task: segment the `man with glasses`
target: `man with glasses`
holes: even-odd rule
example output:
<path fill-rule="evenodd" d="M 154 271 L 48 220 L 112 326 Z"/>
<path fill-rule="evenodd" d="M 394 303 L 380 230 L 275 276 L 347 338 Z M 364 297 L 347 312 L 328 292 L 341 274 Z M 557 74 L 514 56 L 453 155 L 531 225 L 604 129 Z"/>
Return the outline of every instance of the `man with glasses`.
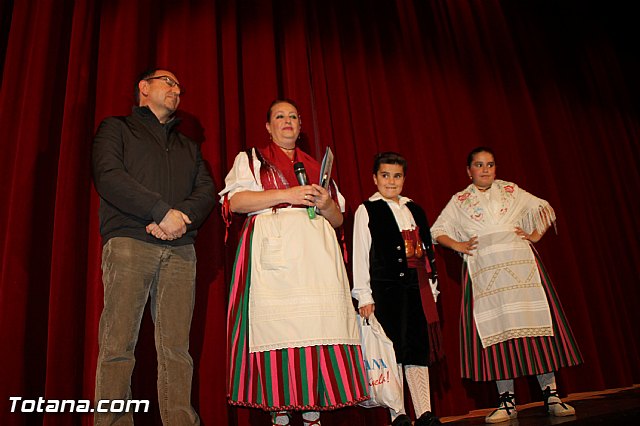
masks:
<path fill-rule="evenodd" d="M 162 423 L 174 425 L 199 425 L 199 418 L 191 404 L 191 388 L 193 361 L 188 351 L 190 328 L 194 304 L 196 261 L 194 242 L 197 230 L 213 207 L 215 190 L 198 145 L 176 130 L 179 119 L 174 117 L 184 90 L 175 75 L 169 71 L 157 69 L 145 73 L 136 81 L 135 94 L 137 105 L 128 117 L 107 117 L 100 125 L 94 140 L 92 157 L 95 186 L 100 196 L 100 230 L 103 244 L 102 261 L 104 304 L 99 327 L 99 353 L 97 366 L 95 395 L 96 403 L 101 400 L 127 400 L 132 398 L 130 384 L 135 361 L 134 353 L 144 309 L 148 298 L 155 327 L 155 340 L 158 362 L 158 399 Z M 95 425 L 133 424 L 132 413 L 96 413 L 94 417 Z"/>

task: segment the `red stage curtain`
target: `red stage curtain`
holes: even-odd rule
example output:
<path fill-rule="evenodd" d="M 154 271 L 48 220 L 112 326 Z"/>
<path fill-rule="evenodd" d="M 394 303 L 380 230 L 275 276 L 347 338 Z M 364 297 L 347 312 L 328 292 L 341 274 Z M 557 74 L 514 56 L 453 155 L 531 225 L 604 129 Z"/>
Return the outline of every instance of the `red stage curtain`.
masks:
<path fill-rule="evenodd" d="M 102 292 L 96 194 L 91 181 L 90 150 L 95 127 L 105 116 L 129 114 L 135 75 L 153 64 L 173 70 L 187 89 L 181 105 L 184 132 L 199 141 L 219 188 L 238 150 L 266 143 L 265 110 L 273 97 L 286 96 L 297 100 L 303 120 L 304 146 L 317 158 L 330 145 L 336 156 L 336 177 L 349 205 L 344 229 L 349 241 L 354 209 L 375 190 L 370 171 L 373 154 L 382 150 L 398 150 L 410 160 L 405 194 L 423 205 L 433 222 L 452 194 L 467 185 L 465 155 L 473 146 L 490 144 L 497 153 L 498 175 L 551 202 L 558 215 L 558 235 L 551 232 L 537 245 L 560 296 L 586 361 L 582 366 L 559 372 L 561 393 L 629 386 L 640 381 L 639 315 L 640 205 L 639 143 L 637 27 L 629 6 L 600 2 L 362 0 L 358 1 L 184 1 L 4 0 L 0 5 L 0 390 L 0 424 L 90 424 L 90 415 L 10 413 L 10 398 L 92 399 Z M 225 393 L 225 321 L 228 282 L 237 239 L 234 234 L 224 246 L 224 227 L 217 207 L 199 234 L 197 300 L 191 338 L 195 363 L 194 402 L 205 425 L 267 423 L 263 412 L 227 407 Z M 434 412 L 444 417 L 495 404 L 495 386 L 459 379 L 458 342 L 460 259 L 449 251 L 437 249 L 446 361 L 432 371 Z M 147 314 L 141 333 L 133 382 L 134 397 L 155 400 L 155 354 L 151 321 Z M 382 425 L 387 423 L 386 411 L 351 408 L 324 415 L 325 425 Z M 516 381 L 519 402 L 541 398 L 534 379 Z M 160 418 L 156 411 L 138 416 L 139 424 L 156 424 Z"/>

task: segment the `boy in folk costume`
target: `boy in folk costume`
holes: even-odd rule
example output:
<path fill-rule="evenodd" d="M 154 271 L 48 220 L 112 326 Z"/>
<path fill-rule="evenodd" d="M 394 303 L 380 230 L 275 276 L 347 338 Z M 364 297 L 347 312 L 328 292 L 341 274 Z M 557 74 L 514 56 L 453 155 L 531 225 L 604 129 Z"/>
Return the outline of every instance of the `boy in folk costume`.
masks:
<path fill-rule="evenodd" d="M 431 412 L 428 366 L 440 355 L 440 337 L 439 322 L 435 302 L 438 296 L 435 262 L 427 218 L 422 208 L 408 198 L 401 195 L 406 171 L 406 160 L 395 152 L 384 152 L 375 156 L 373 168 L 373 179 L 379 191 L 358 207 L 355 216 L 353 245 L 353 271 L 354 285 L 352 296 L 357 299 L 360 315 L 367 318 L 374 312 L 389 339 L 393 342 L 397 362 L 406 377 L 417 419 L 415 426 L 432 426 L 442 424 Z M 411 421 L 403 408 L 399 413 L 390 409 L 393 426 L 411 426 Z"/>

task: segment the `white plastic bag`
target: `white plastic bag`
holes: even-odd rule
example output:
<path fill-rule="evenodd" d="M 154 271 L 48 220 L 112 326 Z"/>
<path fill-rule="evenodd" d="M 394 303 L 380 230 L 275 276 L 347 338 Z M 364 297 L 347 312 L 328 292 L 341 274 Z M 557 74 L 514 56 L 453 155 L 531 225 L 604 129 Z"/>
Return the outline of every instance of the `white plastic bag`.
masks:
<path fill-rule="evenodd" d="M 361 334 L 361 343 L 368 383 L 368 387 L 370 399 L 359 404 L 365 408 L 378 407 L 388 407 L 397 412 L 403 408 L 404 404 L 403 385 L 401 373 L 396 362 L 395 354 L 391 340 L 385 335 L 383 328 L 372 313 L 368 320 L 358 316 Z"/>

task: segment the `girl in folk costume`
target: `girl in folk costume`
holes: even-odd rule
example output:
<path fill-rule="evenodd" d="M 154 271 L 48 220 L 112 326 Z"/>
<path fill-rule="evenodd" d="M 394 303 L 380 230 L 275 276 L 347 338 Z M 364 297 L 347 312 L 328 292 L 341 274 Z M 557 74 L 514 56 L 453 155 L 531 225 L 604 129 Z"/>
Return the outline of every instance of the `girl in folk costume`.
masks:
<path fill-rule="evenodd" d="M 536 375 L 543 393 L 546 408 L 552 416 L 566 416 L 575 414 L 575 409 L 558 399 L 554 371 L 561 367 L 577 365 L 582 362 L 582 358 L 554 288 L 532 244 L 538 241 L 551 224 L 555 224 L 555 213 L 549 203 L 528 193 L 513 183 L 495 179 L 496 167 L 493 151 L 485 146 L 471 151 L 467 159 L 467 173 L 472 182 L 466 189 L 454 195 L 431 228 L 432 237 L 439 243 L 460 253 L 464 257 L 460 344 L 462 377 L 478 381 L 496 381 L 500 396 L 498 408 L 485 418 L 486 423 L 497 423 L 517 417 L 514 396 L 514 378 L 525 375 Z"/>
<path fill-rule="evenodd" d="M 291 410 L 303 411 L 304 425 L 320 425 L 319 411 L 354 405 L 368 398 L 357 322 L 350 296 L 348 279 L 334 229 L 342 225 L 345 202 L 334 183 L 328 191 L 317 183 L 320 171 L 319 163 L 295 146 L 301 129 L 297 106 L 290 100 L 275 100 L 268 110 L 266 127 L 272 142 L 264 149 L 252 149 L 239 153 L 225 180 L 226 187 L 220 193 L 226 218 L 233 212 L 248 214 L 240 239 L 231 283 L 228 313 L 228 333 L 229 367 L 228 388 L 230 404 L 264 409 L 272 412 L 272 424 L 289 425 Z M 298 185 L 293 166 L 296 162 L 303 162 L 310 184 Z M 307 208 L 317 208 L 319 214 L 311 219 Z"/>
<path fill-rule="evenodd" d="M 352 294 L 358 301 L 360 315 L 367 318 L 374 312 L 386 334 L 393 343 L 397 361 L 406 378 L 417 417 L 415 426 L 433 426 L 442 424 L 431 412 L 428 366 L 440 356 L 440 337 L 439 322 L 435 302 L 438 295 L 435 264 L 428 221 L 423 209 L 410 199 L 401 195 L 406 171 L 406 160 L 395 152 L 385 152 L 375 156 L 373 168 L 373 179 L 379 191 L 359 206 L 355 214 L 353 246 L 353 268 L 354 286 Z M 411 421 L 404 409 L 398 412 L 390 409 L 393 426 L 411 426 Z"/>

